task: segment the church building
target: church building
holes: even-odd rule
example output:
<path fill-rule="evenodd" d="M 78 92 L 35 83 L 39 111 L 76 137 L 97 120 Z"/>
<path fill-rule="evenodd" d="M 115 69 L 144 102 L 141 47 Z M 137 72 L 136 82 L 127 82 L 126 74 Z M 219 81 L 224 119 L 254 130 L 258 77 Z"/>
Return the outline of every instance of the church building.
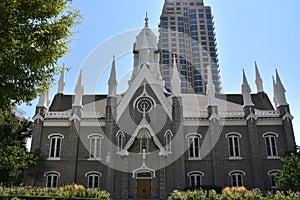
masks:
<path fill-rule="evenodd" d="M 76 183 L 92 189 L 103 189 L 108 191 L 114 199 L 166 199 L 173 190 L 182 190 L 189 187 L 209 186 L 259 188 L 263 191 L 276 189 L 275 174 L 283 167 L 280 159 L 295 148 L 295 141 L 289 105 L 286 100 L 284 87 L 277 72 L 274 81 L 274 107 L 263 88 L 263 82 L 255 65 L 257 92 L 252 94 L 246 75 L 242 73 L 241 94 L 228 94 L 216 93 L 210 68 L 208 72 L 208 80 L 206 84 L 206 94 L 181 94 L 181 79 L 176 60 L 177 54 L 173 58 L 170 88 L 166 88 L 162 78 L 159 64 L 160 56 L 157 38 L 149 27 L 146 19 L 145 26 L 138 35 L 134 44 L 133 54 L 134 58 L 133 70 L 127 91 L 117 95 L 116 62 L 114 57 L 108 84 L 108 94 L 85 95 L 81 71 L 75 90 L 75 94 L 64 94 L 64 72 L 62 72 L 57 93 L 50 103 L 47 91 L 40 96 L 34 118 L 34 126 L 32 134 L 32 150 L 40 149 L 46 161 L 46 165 L 38 175 L 26 177 L 26 185 L 54 188 L 68 184 Z"/>

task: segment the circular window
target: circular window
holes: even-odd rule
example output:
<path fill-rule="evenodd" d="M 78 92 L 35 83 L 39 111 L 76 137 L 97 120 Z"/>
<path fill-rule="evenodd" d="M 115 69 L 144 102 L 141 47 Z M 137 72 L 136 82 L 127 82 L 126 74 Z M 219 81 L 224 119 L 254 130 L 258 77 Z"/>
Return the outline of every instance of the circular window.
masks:
<path fill-rule="evenodd" d="M 153 103 L 151 99 L 147 97 L 143 97 L 139 99 L 136 104 L 136 108 L 137 108 L 139 112 L 144 113 L 150 112 L 153 106 Z"/>

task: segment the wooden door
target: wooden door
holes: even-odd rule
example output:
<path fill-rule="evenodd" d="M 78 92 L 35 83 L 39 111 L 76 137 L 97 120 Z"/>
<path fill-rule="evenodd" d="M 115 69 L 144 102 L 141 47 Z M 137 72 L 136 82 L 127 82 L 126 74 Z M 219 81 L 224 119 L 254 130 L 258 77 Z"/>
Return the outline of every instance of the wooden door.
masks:
<path fill-rule="evenodd" d="M 140 199 L 146 198 L 144 199 L 148 198 L 151 198 L 151 179 L 137 179 L 137 198 L 142 198 Z"/>

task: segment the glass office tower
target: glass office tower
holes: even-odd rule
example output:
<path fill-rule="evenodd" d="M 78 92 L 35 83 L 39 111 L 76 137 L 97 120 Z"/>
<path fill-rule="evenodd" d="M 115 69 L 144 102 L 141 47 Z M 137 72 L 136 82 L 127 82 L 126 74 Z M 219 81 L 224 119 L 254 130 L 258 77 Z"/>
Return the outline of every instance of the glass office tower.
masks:
<path fill-rule="evenodd" d="M 165 0 L 165 2 L 160 19 L 159 30 L 160 35 L 159 40 L 161 72 L 162 76 L 166 83 L 166 87 L 172 89 L 171 83 L 172 75 L 172 59 L 175 54 L 178 68 L 181 75 L 181 85 L 182 93 L 195 93 L 206 94 L 207 71 L 207 67 L 211 66 L 214 84 L 217 93 L 220 93 L 221 89 L 221 83 L 215 34 L 214 29 L 213 15 L 209 6 L 204 6 L 203 0 Z"/>

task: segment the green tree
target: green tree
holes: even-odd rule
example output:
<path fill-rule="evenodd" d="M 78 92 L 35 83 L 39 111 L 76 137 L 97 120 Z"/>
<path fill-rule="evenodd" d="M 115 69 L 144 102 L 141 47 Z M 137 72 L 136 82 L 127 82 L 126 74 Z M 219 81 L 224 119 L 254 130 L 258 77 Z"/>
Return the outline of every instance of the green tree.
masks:
<path fill-rule="evenodd" d="M 281 160 L 285 163 L 284 164 L 283 168 L 279 173 L 277 179 L 277 183 L 279 187 L 280 188 L 286 190 L 291 190 L 295 191 L 300 190 L 300 157 L 299 153 L 295 152 L 296 153 L 292 153 Z"/>
<path fill-rule="evenodd" d="M 24 170 L 29 169 L 35 170 L 36 166 L 40 166 L 43 164 L 43 160 L 41 156 L 39 151 L 31 152 L 27 152 L 24 141 L 28 137 L 30 137 L 30 130 L 32 126 L 32 122 L 25 119 L 21 122 L 18 121 L 17 117 L 13 114 L 9 112 L 0 112 L 0 136 L 1 140 L 0 145 L 0 183 L 7 185 L 15 185 L 20 184 L 23 180 L 23 176 Z"/>
<path fill-rule="evenodd" d="M 71 8 L 72 0 L 53 0 L 49 1 L 37 0 L 2 0 L 0 3 L 0 86 L 0 110 L 10 110 L 13 105 L 30 101 L 36 98 L 39 93 L 49 87 L 49 84 L 53 83 L 54 77 L 59 71 L 58 63 L 58 59 L 65 55 L 68 51 L 68 45 L 73 34 L 72 29 L 77 23 L 80 16 L 78 11 Z"/>

